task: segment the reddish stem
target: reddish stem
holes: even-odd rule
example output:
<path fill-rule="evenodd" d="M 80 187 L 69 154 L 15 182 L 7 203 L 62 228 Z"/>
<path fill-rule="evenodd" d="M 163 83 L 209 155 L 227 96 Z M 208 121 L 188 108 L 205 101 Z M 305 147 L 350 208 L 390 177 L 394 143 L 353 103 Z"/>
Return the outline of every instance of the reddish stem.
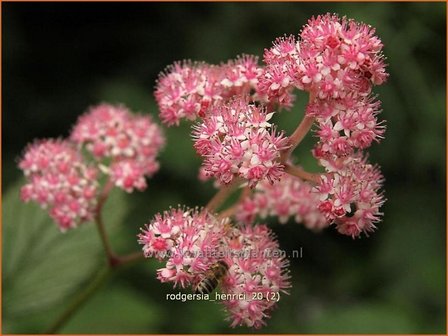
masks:
<path fill-rule="evenodd" d="M 141 259 L 143 260 L 144 259 L 144 255 L 142 251 L 138 251 L 138 252 L 131 253 L 123 256 L 119 256 L 117 259 L 117 266 L 119 266 L 131 263 Z"/>
<path fill-rule="evenodd" d="M 251 194 L 251 188 L 247 185 L 242 191 L 240 196 L 237 202 L 228 208 L 224 210 L 219 213 L 218 219 L 222 219 L 233 216 L 238 208 L 239 204 L 247 197 Z"/>
<path fill-rule="evenodd" d="M 117 262 L 117 257 L 113 251 L 106 231 L 102 216 L 102 210 L 105 203 L 113 186 L 112 181 L 108 180 L 99 196 L 98 201 L 96 208 L 95 215 L 95 222 L 101 239 L 105 250 L 107 259 L 110 266 L 114 266 Z"/>
<path fill-rule="evenodd" d="M 221 220 L 221 219 L 228 218 L 234 215 L 238 207 L 238 203 L 237 203 L 220 212 L 217 218 Z"/>
<path fill-rule="evenodd" d="M 307 172 L 301 168 L 292 165 L 286 164 L 285 167 L 285 172 L 293 176 L 295 176 L 308 181 L 318 184 L 320 180 L 320 174 Z"/>
<path fill-rule="evenodd" d="M 228 184 L 221 187 L 219 191 L 215 194 L 207 204 L 205 207 L 208 211 L 212 213 L 216 211 L 219 207 L 228 197 L 234 190 L 237 187 L 242 183 L 241 179 L 237 178 L 234 178 L 234 180 Z"/>
<path fill-rule="evenodd" d="M 314 117 L 309 116 L 305 116 L 300 123 L 293 133 L 289 138 L 291 147 L 289 147 L 281 153 L 281 156 L 280 161 L 282 162 L 286 162 L 289 158 L 291 154 L 294 150 L 301 142 L 307 133 L 308 133 L 312 126 L 314 121 Z"/>
<path fill-rule="evenodd" d="M 302 120 L 293 133 L 289 138 L 291 146 L 282 152 L 281 155 L 280 162 L 285 163 L 289 158 L 291 154 L 294 150 L 301 142 L 306 135 L 312 127 L 314 121 L 314 117 L 306 115 L 306 111 Z M 315 99 L 315 94 L 310 93 L 309 99 L 309 103 Z"/>

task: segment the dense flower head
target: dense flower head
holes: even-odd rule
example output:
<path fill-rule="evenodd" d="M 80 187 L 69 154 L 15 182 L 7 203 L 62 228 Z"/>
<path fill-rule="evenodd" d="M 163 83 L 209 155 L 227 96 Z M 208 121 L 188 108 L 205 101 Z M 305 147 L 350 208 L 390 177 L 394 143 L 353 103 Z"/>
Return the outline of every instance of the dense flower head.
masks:
<path fill-rule="evenodd" d="M 262 94 L 266 96 L 266 100 L 277 104 L 281 107 L 290 108 L 294 100 L 293 92 L 297 62 L 299 52 L 298 45 L 294 36 L 290 36 L 277 38 L 273 43 L 273 47 L 264 51 L 264 61 L 266 65 L 259 77 L 258 85 L 258 89 Z"/>
<path fill-rule="evenodd" d="M 168 125 L 178 125 L 182 118 L 193 120 L 199 115 L 203 115 L 211 103 L 215 100 L 221 99 L 221 92 L 219 82 L 219 71 L 215 68 L 205 63 L 194 63 L 186 61 L 181 63 L 175 63 L 167 68 L 165 72 L 161 73 L 157 82 L 155 93 L 155 97 L 159 108 L 161 120 Z"/>
<path fill-rule="evenodd" d="M 260 224 L 255 226 L 246 226 L 234 230 L 226 236 L 226 246 L 232 253 L 226 255 L 225 261 L 230 267 L 221 285 L 223 293 L 233 295 L 227 300 L 223 300 L 233 327 L 242 325 L 250 327 L 259 328 L 265 325 L 265 319 L 270 317 L 270 313 L 275 307 L 276 303 L 280 297 L 281 293 L 286 293 L 290 286 L 288 268 L 289 263 L 279 249 L 278 244 L 271 230 L 266 225 Z"/>
<path fill-rule="evenodd" d="M 175 63 L 167 68 L 165 72 L 161 73 L 157 82 L 155 93 L 155 97 L 159 107 L 161 120 L 168 125 L 178 125 L 181 119 L 193 120 L 199 117 L 204 117 L 210 109 L 218 102 L 227 100 L 236 95 L 248 95 L 252 93 L 254 100 L 257 96 L 255 91 L 258 81 L 258 77 L 262 70 L 258 65 L 257 56 L 243 55 L 222 65 L 210 65 L 204 62 L 196 63 L 187 61 Z"/>
<path fill-rule="evenodd" d="M 321 98 L 331 97 L 335 98 L 345 96 L 346 92 L 356 91 L 363 95 L 369 93 L 372 85 L 381 85 L 386 79 L 388 75 L 385 70 L 384 58 L 381 52 L 383 47 L 381 40 L 375 34 L 375 30 L 367 25 L 344 18 L 340 18 L 334 14 L 328 14 L 320 16 L 313 17 L 303 29 L 300 35 L 300 57 L 302 62 L 299 67 L 301 71 L 298 77 L 298 85 L 302 84 L 305 90 L 315 92 Z"/>
<path fill-rule="evenodd" d="M 251 55 L 243 55 L 238 57 L 234 60 L 230 60 L 226 63 L 220 66 L 221 76 L 220 84 L 222 88 L 224 99 L 229 99 L 237 95 L 250 95 L 252 90 L 255 98 L 255 92 L 258 82 L 258 76 L 262 73 L 262 69 L 258 64 L 258 58 Z"/>
<path fill-rule="evenodd" d="M 29 145 L 19 163 L 20 166 L 29 182 L 21 188 L 21 197 L 23 201 L 35 201 L 43 207 L 48 209 L 50 215 L 62 231 L 75 227 L 81 223 L 92 219 L 95 213 L 98 184 L 96 180 L 97 170 L 93 167 L 86 164 L 79 153 L 73 145 L 66 141 L 60 140 L 42 140 Z"/>
<path fill-rule="evenodd" d="M 111 159 L 109 173 L 112 180 L 116 186 L 130 192 L 136 189 L 142 190 L 146 187 L 145 176 L 150 176 L 160 168 L 155 158 L 165 141 L 161 130 L 158 125 L 153 122 L 150 116 L 134 115 L 125 107 L 120 105 L 116 106 L 107 104 L 102 104 L 92 108 L 85 114 L 80 117 L 71 134 L 71 140 L 81 145 L 85 145 L 87 150 L 91 152 L 96 159 Z"/>
<path fill-rule="evenodd" d="M 275 41 L 272 48 L 266 51 L 264 57 L 266 68 L 260 79 L 260 90 L 269 96 L 278 100 L 289 95 L 292 87 L 307 91 L 320 99 L 345 97 L 349 93 L 365 96 L 370 93 L 372 85 L 381 85 L 387 79 L 381 41 L 375 34 L 375 30 L 367 25 L 333 15 L 327 14 L 321 16 L 313 17 L 303 29 L 297 42 L 294 37 L 280 38 Z"/>
<path fill-rule="evenodd" d="M 363 150 L 369 147 L 374 141 L 379 142 L 385 130 L 384 122 L 378 122 L 377 116 L 380 111 L 380 101 L 376 100 L 372 97 L 354 98 L 350 95 L 339 99 L 316 99 L 307 106 L 307 114 L 315 117 L 318 127 L 316 134 L 319 139 L 315 152 L 318 158 L 325 157 L 329 155 L 335 155 L 339 156 L 350 155 L 357 149 Z"/>
<path fill-rule="evenodd" d="M 158 279 L 162 282 L 174 282 L 174 286 L 186 287 L 196 282 L 201 275 L 208 270 L 211 265 L 217 261 L 219 256 L 216 252 L 220 247 L 226 226 L 226 220 L 219 220 L 207 211 L 201 211 L 197 209 L 174 208 L 161 214 L 157 214 L 145 227 L 139 235 L 139 243 L 143 245 L 143 252 L 146 257 L 154 257 L 167 260 L 165 267 L 158 270 Z"/>
<path fill-rule="evenodd" d="M 206 173 L 217 178 L 223 184 L 229 183 L 236 177 L 240 177 L 248 181 L 250 186 L 255 186 L 257 182 L 266 179 L 271 182 L 278 179 L 282 175 L 283 165 L 279 163 L 280 151 L 288 147 L 288 138 L 284 137 L 283 133 L 278 133 L 272 128 L 269 121 L 274 113 L 266 113 L 266 109 L 248 102 L 246 98 L 232 99 L 230 102 L 217 105 L 212 109 L 207 117 L 203 119 L 202 123 L 195 125 L 193 132 L 194 144 L 197 151 L 204 159 L 203 167 Z"/>
<path fill-rule="evenodd" d="M 321 229 L 329 225 L 324 215 L 318 210 L 319 200 L 319 195 L 313 191 L 313 186 L 308 182 L 304 181 L 297 177 L 288 174 L 284 174 L 279 182 L 272 184 L 264 181 L 258 184 L 254 191 L 253 195 L 244 199 L 240 204 L 236 213 L 236 218 L 241 221 L 247 223 L 252 223 L 258 216 L 263 219 L 269 216 L 277 216 L 280 223 L 286 223 L 291 217 L 298 223 L 303 223 L 307 228 L 314 229 Z"/>
<path fill-rule="evenodd" d="M 249 226 L 239 226 L 231 225 L 228 219 L 219 219 L 204 210 L 179 208 L 159 214 L 144 228 L 139 236 L 139 243 L 143 245 L 143 252 L 146 257 L 153 257 L 166 261 L 166 266 L 158 270 L 158 279 L 162 282 L 173 282 L 174 286 L 189 287 L 193 288 L 204 279 L 211 268 L 219 261 L 224 263 L 228 266 L 228 270 L 220 281 L 220 288 L 223 294 L 229 294 L 228 299 L 221 301 L 226 307 L 232 326 L 243 325 L 258 328 L 262 326 L 280 297 L 281 293 L 286 293 L 290 286 L 287 268 L 289 263 L 281 252 L 273 234 L 265 225 Z"/>
<path fill-rule="evenodd" d="M 362 232 L 368 233 L 376 228 L 375 223 L 379 221 L 382 214 L 379 210 L 384 202 L 384 196 L 380 191 L 383 181 L 383 177 L 378 167 L 368 163 L 366 158 L 357 155 L 347 159 L 345 164 L 341 168 L 330 173 L 322 175 L 321 180 L 315 191 L 320 194 L 320 200 L 319 209 L 326 216 L 327 220 L 334 223 L 340 233 L 355 237 L 359 236 Z"/>

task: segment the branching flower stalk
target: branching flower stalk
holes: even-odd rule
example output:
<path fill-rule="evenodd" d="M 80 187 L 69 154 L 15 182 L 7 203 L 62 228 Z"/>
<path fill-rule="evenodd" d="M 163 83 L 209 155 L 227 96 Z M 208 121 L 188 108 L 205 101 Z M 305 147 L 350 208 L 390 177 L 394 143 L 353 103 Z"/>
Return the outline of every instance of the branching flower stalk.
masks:
<path fill-rule="evenodd" d="M 107 199 L 110 192 L 113 187 L 113 184 L 109 179 L 98 198 L 98 202 L 95 211 L 95 217 L 94 215 L 96 225 L 98 229 L 99 234 L 103 244 L 106 256 L 108 260 L 108 264 L 112 267 L 116 264 L 118 260 L 117 257 L 113 251 L 109 240 L 103 220 L 102 215 L 103 206 Z"/>
<path fill-rule="evenodd" d="M 112 271 L 121 266 L 143 258 L 141 251 L 120 257 L 114 252 L 110 243 L 103 218 L 104 205 L 113 187 L 121 188 L 128 192 L 146 188 L 145 176 L 151 176 L 159 167 L 155 159 L 158 152 L 164 143 L 163 133 L 149 116 L 136 116 L 123 106 L 115 106 L 104 104 L 92 108 L 79 119 L 68 139 L 52 139 L 36 141 L 27 148 L 19 164 L 29 182 L 21 189 L 21 198 L 25 201 L 35 201 L 47 210 L 62 232 L 89 221 L 95 221 L 106 254 L 108 270 Z M 49 330 L 55 333 L 90 296 L 99 285 L 93 291 L 90 285 L 76 297 L 73 303 L 61 315 Z M 92 154 L 93 160 L 88 161 L 82 154 L 84 149 Z M 101 192 L 99 186 L 104 174 L 107 180 Z M 97 277 L 103 278 L 100 274 L 91 281 L 97 284 Z"/>
<path fill-rule="evenodd" d="M 289 147 L 282 151 L 281 156 L 281 162 L 284 163 L 288 161 L 291 155 L 295 149 L 301 142 L 311 129 L 315 120 L 313 116 L 305 114 L 302 120 L 294 131 L 289 137 L 290 145 Z M 314 95 L 310 93 L 309 99 L 309 103 L 313 102 L 315 99 Z"/>
<path fill-rule="evenodd" d="M 301 32 L 298 39 L 294 36 L 278 38 L 264 54 L 264 66 L 259 66 L 256 57 L 246 55 L 220 65 L 192 62 L 175 63 L 160 75 L 155 94 L 162 121 L 169 126 L 178 125 L 182 119 L 199 120 L 193 127 L 194 147 L 203 160 L 199 176 L 202 180 L 213 179 L 220 189 L 209 205 L 201 212 L 212 216 L 216 220 L 230 220 L 234 226 L 228 233 L 224 232 L 217 250 L 227 246 L 229 236 L 239 247 L 245 240 L 244 229 L 261 226 L 256 220 L 275 215 L 283 223 L 291 218 L 313 230 L 333 225 L 342 234 L 357 237 L 374 229 L 382 214 L 379 210 L 384 201 L 381 191 L 382 177 L 378 168 L 368 163 L 364 152 L 374 141 L 379 142 L 384 134 L 384 123 L 376 121 L 380 103 L 371 94 L 372 87 L 383 83 L 387 79 L 381 42 L 371 27 L 334 15 L 328 14 L 311 19 Z M 183 227 L 188 224 L 179 213 L 195 222 L 196 210 L 181 208 L 157 216 L 143 228 L 139 240 L 147 257 L 157 257 L 166 261 L 166 267 L 160 270 L 158 277 L 163 282 L 172 282 L 176 286 L 196 288 L 204 278 L 204 262 L 211 268 L 219 259 L 201 260 L 197 269 L 196 261 L 177 254 L 193 236 L 184 233 Z M 261 301 L 225 302 L 232 325 L 244 325 L 257 328 L 263 325 L 272 308 L 266 299 Z M 309 92 L 309 101 L 303 119 L 291 136 L 287 137 L 270 122 L 273 114 L 292 106 L 294 101 L 293 89 Z M 293 152 L 313 126 L 316 126 L 315 134 L 319 139 L 312 153 L 325 172 L 311 173 L 294 164 Z M 235 278 L 245 263 L 257 260 L 233 259 L 227 260 L 223 257 L 229 266 L 229 273 L 223 281 L 231 279 L 234 286 L 222 286 L 222 292 L 241 293 Z M 219 207 L 231 193 L 231 188 L 236 178 L 243 180 L 251 190 L 230 207 L 217 213 Z M 272 261 L 277 267 L 274 293 L 285 292 L 290 285 L 287 279 L 286 264 L 279 260 Z M 258 274 L 245 273 L 245 282 L 251 282 L 251 292 L 270 291 L 257 279 L 269 279 L 268 274 L 263 270 Z M 205 237 L 210 229 L 205 226 L 204 231 L 194 233 Z M 160 253 L 168 252 L 176 257 L 161 258 Z M 203 241 L 199 241 L 195 249 L 202 251 Z M 243 305 L 247 311 L 233 309 Z"/>
<path fill-rule="evenodd" d="M 236 179 L 227 185 L 222 186 L 219 190 L 210 200 L 205 207 L 205 210 L 212 213 L 217 211 L 217 210 L 221 204 L 227 200 L 227 199 L 231 194 L 242 182 L 241 180 L 237 179 Z"/>
<path fill-rule="evenodd" d="M 355 238 L 373 231 L 381 220 L 380 208 L 385 201 L 381 190 L 383 179 L 378 166 L 369 163 L 365 151 L 375 142 L 380 142 L 385 132 L 384 121 L 377 121 L 381 102 L 371 93 L 373 86 L 383 84 L 388 76 L 382 53 L 382 43 L 370 26 L 331 14 L 311 18 L 297 37 L 292 35 L 277 38 L 263 56 L 263 65 L 259 65 L 257 56 L 244 55 L 219 65 L 187 61 L 174 63 L 161 73 L 156 85 L 155 96 L 161 121 L 168 126 L 178 126 L 182 119 L 196 120 L 192 128 L 193 146 L 203 160 L 199 173 L 200 181 L 213 180 L 218 191 L 203 208 L 176 207 L 155 215 L 141 230 L 138 239 L 143 251 L 123 256 L 116 255 L 110 243 L 103 220 L 103 206 L 112 188 L 117 187 L 129 193 L 147 188 L 146 178 L 151 177 L 159 168 L 157 156 L 165 142 L 161 129 L 148 115 L 134 116 L 126 107 L 103 104 L 92 108 L 78 120 L 68 139 L 36 141 L 27 148 L 19 164 L 28 181 L 21 191 L 23 201 L 35 201 L 47 210 L 62 232 L 89 221 L 95 221 L 106 253 L 109 271 L 147 257 L 154 257 L 165 264 L 157 272 L 157 278 L 174 286 L 192 290 L 196 295 L 209 295 L 218 285 L 221 292 L 231 298 L 223 301 L 231 326 L 263 327 L 278 302 L 291 286 L 288 259 L 273 252 L 280 248 L 272 230 L 258 221 L 275 216 L 280 223 L 297 222 L 315 231 L 333 226 L 342 234 Z M 301 122 L 289 137 L 271 122 L 273 114 L 292 107 L 296 89 L 308 92 L 309 100 Z M 318 139 L 311 153 L 322 168 L 321 172 L 308 172 L 295 163 L 294 151 L 311 130 Z M 75 300 L 49 330 L 55 333 L 88 298 L 104 279 L 102 273 Z M 220 208 L 237 189 L 242 189 L 238 200 L 225 209 Z M 210 280 L 210 274 L 221 268 L 219 279 Z M 100 193 L 100 180 L 108 180 Z M 87 150 L 90 160 L 84 155 Z"/>
<path fill-rule="evenodd" d="M 310 173 L 305 171 L 301 168 L 290 164 L 286 164 L 285 167 L 285 172 L 291 175 L 299 178 L 305 181 L 308 181 L 314 183 L 312 184 L 317 184 L 320 182 L 321 176 L 320 174 L 314 173 Z"/>

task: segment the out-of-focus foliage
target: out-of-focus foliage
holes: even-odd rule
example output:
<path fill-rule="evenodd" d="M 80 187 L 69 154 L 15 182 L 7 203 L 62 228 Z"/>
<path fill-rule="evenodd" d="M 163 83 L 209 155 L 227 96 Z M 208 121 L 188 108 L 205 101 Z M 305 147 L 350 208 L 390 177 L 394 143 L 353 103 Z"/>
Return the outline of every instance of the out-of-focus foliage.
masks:
<path fill-rule="evenodd" d="M 19 198 L 20 186 L 25 183 L 23 179 L 19 179 L 3 196 L 3 235 L 8 238 L 4 241 L 2 258 L 3 266 L 3 306 L 7 316 L 5 323 L 5 330 L 13 330 L 16 325 L 28 329 L 27 316 L 31 316 L 60 304 L 61 300 L 70 299 L 84 286 L 88 283 L 93 275 L 104 267 L 104 253 L 102 245 L 97 236 L 96 226 L 87 224 L 62 234 L 47 214 L 36 204 L 24 205 Z M 116 190 L 111 194 L 105 212 L 110 222 L 107 232 L 116 234 L 122 230 L 121 223 L 126 214 L 126 204 L 123 193 Z M 34 331 L 32 326 L 30 332 Z"/>
<path fill-rule="evenodd" d="M 297 32 L 310 16 L 327 12 L 335 12 L 371 24 L 383 40 L 391 74 L 389 82 L 376 90 L 383 102 L 382 118 L 387 120 L 386 140 L 371 149 L 371 160 L 380 164 L 386 178 L 384 220 L 370 237 L 355 240 L 339 235 L 332 228 L 317 235 L 292 222 L 283 226 L 271 222 L 285 251 L 303 248 L 303 257 L 291 260 L 292 282 L 291 295 L 283 297 L 263 333 L 445 333 L 445 327 L 445 42 L 445 3 L 343 3 L 175 4 L 167 3 L 97 4 L 7 3 L 2 5 L 3 37 L 3 327 L 7 333 L 42 332 L 70 303 L 74 293 L 84 287 L 93 268 L 101 268 L 103 261 L 96 251 L 99 246 L 94 226 L 87 224 L 80 231 L 57 236 L 55 226 L 38 207 L 19 203 L 16 159 L 24 146 L 35 138 L 66 136 L 78 115 L 91 105 L 103 101 L 124 103 L 134 110 L 157 114 L 152 92 L 158 72 L 173 61 L 188 58 L 218 63 L 242 53 L 262 54 L 275 37 Z M 111 278 L 61 331 L 67 333 L 230 333 L 220 306 L 211 302 L 188 302 L 166 301 L 166 295 L 174 290 L 155 279 L 157 261 L 145 261 L 122 270 Z M 178 203 L 193 206 L 205 204 L 214 192 L 212 185 L 199 183 L 196 178 L 200 161 L 194 152 L 189 135 L 190 126 L 185 123 L 178 128 L 166 129 L 167 146 L 161 157 L 161 170 L 149 182 L 149 190 L 109 200 L 110 209 L 120 207 L 124 218 L 106 213 L 115 248 L 122 253 L 138 249 L 136 237 L 139 228 L 155 213 Z M 275 117 L 279 127 L 289 133 L 301 118 L 306 96 L 298 95 L 296 107 Z M 309 169 L 317 169 L 309 153 L 314 138 L 308 135 L 303 147 L 296 151 L 297 161 Z M 78 243 L 91 245 L 93 262 L 85 251 L 62 253 L 77 247 L 72 236 L 89 235 L 88 240 Z M 89 271 L 78 275 L 78 283 L 68 286 L 64 269 L 82 269 L 87 262 Z M 32 295 L 33 286 L 42 287 L 43 276 L 55 287 L 45 302 L 39 291 Z M 39 261 L 48 257 L 59 272 L 44 270 L 38 275 Z M 34 246 L 54 238 L 47 248 L 35 251 Z M 66 288 L 60 295 L 57 280 Z M 119 220 L 118 229 L 113 229 L 114 219 Z M 247 333 L 247 329 L 237 328 L 234 332 Z M 42 309 L 35 310 L 41 299 Z"/>

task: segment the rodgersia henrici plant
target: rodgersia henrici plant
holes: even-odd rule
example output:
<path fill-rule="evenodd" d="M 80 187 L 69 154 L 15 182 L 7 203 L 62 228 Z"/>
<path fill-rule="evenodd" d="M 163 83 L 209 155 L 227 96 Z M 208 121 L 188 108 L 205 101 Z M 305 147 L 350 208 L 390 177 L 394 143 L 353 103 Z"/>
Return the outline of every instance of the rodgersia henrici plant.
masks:
<path fill-rule="evenodd" d="M 155 91 L 161 121 L 168 126 L 178 126 L 183 118 L 194 122 L 191 135 L 194 148 L 202 159 L 199 176 L 200 180 L 212 179 L 219 190 L 206 206 L 193 209 L 179 206 L 156 215 L 141 230 L 137 240 L 142 246 L 144 257 L 157 259 L 164 263 L 157 273 L 158 280 L 204 295 L 219 287 L 231 326 L 246 326 L 258 328 L 264 325 L 282 294 L 290 289 L 288 261 L 283 254 L 278 254 L 279 245 L 271 229 L 257 221 L 276 216 L 281 224 L 292 220 L 316 231 L 333 225 L 339 233 L 355 238 L 374 231 L 382 216 L 380 209 L 385 200 L 381 190 L 383 179 L 379 167 L 368 162 L 366 150 L 375 142 L 380 142 L 385 132 L 384 121 L 379 121 L 380 101 L 372 92 L 373 86 L 383 84 L 388 76 L 382 53 L 382 43 L 370 26 L 331 13 L 311 18 L 298 35 L 278 37 L 264 53 L 262 65 L 255 56 L 245 55 L 218 65 L 190 61 L 176 62 L 160 74 Z M 158 170 L 157 154 L 164 144 L 163 132 L 148 115 L 134 116 L 126 107 L 103 104 L 92 108 L 79 119 L 68 139 L 37 141 L 28 147 L 19 164 L 29 182 L 22 188 L 21 198 L 25 201 L 34 200 L 47 210 L 63 232 L 87 221 L 95 220 L 100 229 L 110 265 L 114 266 L 139 258 L 142 253 L 120 257 L 113 253 L 103 227 L 101 211 L 110 189 L 115 186 L 129 192 L 146 189 L 146 179 Z M 309 100 L 301 122 L 289 137 L 275 126 L 273 117 L 285 108 L 290 110 L 295 100 L 294 89 L 309 93 Z M 301 160 L 290 156 L 310 130 L 317 140 L 311 154 L 321 167 L 321 171 L 311 173 L 292 163 Z M 229 195 L 239 190 L 241 196 L 229 208 L 221 209 Z"/>

